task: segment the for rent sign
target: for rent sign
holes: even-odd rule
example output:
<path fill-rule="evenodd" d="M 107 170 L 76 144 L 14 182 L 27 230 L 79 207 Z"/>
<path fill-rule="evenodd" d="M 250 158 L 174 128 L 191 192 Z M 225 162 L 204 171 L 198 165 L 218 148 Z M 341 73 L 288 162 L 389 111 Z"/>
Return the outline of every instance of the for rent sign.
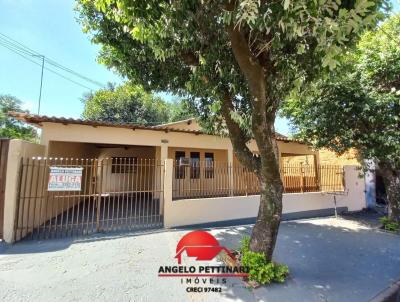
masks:
<path fill-rule="evenodd" d="M 83 168 L 78 167 L 74 168 L 54 167 L 50 167 L 50 172 L 48 184 L 48 191 L 81 191 L 82 173 Z"/>

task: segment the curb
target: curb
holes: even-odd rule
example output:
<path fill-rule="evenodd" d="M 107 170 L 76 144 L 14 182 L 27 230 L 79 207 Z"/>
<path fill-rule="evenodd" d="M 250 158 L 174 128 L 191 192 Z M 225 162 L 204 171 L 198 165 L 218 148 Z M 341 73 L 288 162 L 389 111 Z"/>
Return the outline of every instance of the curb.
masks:
<path fill-rule="evenodd" d="M 400 302 L 400 280 L 395 282 L 390 286 L 383 290 L 370 300 L 369 302 Z"/>

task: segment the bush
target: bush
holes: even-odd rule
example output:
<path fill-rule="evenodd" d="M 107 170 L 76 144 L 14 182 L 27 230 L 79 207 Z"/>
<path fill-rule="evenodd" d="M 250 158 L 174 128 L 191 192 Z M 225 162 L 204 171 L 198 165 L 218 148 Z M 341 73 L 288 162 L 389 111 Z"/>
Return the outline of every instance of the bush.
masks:
<path fill-rule="evenodd" d="M 395 232 L 400 232 L 400 222 L 397 222 L 392 220 L 385 216 L 380 218 L 380 222 L 382 223 L 384 229 L 388 231 Z"/>
<path fill-rule="evenodd" d="M 268 284 L 272 282 L 277 282 L 281 283 L 285 281 L 286 277 L 288 276 L 289 270 L 287 266 L 282 264 L 267 261 L 264 254 L 250 251 L 249 245 L 250 243 L 250 237 L 245 236 L 242 240 L 240 249 L 241 255 L 241 264 L 249 270 L 249 280 L 256 281 L 261 284 Z"/>
<path fill-rule="evenodd" d="M 241 254 L 245 254 L 244 253 L 249 251 L 250 241 L 250 237 L 248 236 L 244 236 L 242 239 L 240 249 Z"/>

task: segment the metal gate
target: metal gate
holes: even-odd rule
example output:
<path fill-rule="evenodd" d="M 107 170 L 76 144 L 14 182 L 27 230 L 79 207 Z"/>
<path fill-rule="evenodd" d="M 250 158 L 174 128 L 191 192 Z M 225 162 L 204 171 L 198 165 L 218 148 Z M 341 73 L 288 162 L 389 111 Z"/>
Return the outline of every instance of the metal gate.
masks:
<path fill-rule="evenodd" d="M 102 159 L 63 159 L 29 158 L 21 159 L 18 197 L 16 210 L 15 241 L 25 238 L 36 238 L 40 239 L 84 235 L 96 232 L 103 232 L 157 228 L 162 227 L 163 221 L 162 213 L 163 205 L 163 186 L 164 164 L 154 159 L 138 159 L 134 157 L 114 157 Z M 74 174 L 68 175 L 72 170 Z"/>

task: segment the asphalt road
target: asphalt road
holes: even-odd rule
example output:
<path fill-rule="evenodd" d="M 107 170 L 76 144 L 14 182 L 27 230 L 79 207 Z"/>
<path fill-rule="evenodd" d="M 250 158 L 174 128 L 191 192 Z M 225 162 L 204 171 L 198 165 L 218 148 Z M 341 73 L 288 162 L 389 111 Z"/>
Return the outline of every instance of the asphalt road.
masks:
<path fill-rule="evenodd" d="M 120 234 L 105 236 L 91 236 L 86 238 L 40 241 L 26 241 L 11 245 L 0 245 L 0 301 L 7 301 L 206 301 L 367 301 L 393 282 L 400 279 L 400 236 L 379 231 L 369 225 L 346 219 L 325 218 L 294 221 L 282 223 L 274 256 L 276 261 L 286 263 L 290 269 L 290 278 L 283 284 L 276 284 L 249 290 L 239 278 L 228 278 L 227 284 L 211 286 L 221 288 L 221 293 L 188 293 L 187 288 L 192 286 L 181 282 L 181 278 L 159 278 L 158 271 L 160 266 L 176 265 L 175 252 L 177 242 L 189 230 L 162 230 L 150 233 Z M 211 229 L 211 233 L 215 235 L 222 245 L 230 248 L 237 247 L 243 235 L 250 234 L 252 225 Z M 186 265 L 199 265 L 194 260 L 185 258 Z M 211 287 L 208 283 L 202 287 Z"/>

